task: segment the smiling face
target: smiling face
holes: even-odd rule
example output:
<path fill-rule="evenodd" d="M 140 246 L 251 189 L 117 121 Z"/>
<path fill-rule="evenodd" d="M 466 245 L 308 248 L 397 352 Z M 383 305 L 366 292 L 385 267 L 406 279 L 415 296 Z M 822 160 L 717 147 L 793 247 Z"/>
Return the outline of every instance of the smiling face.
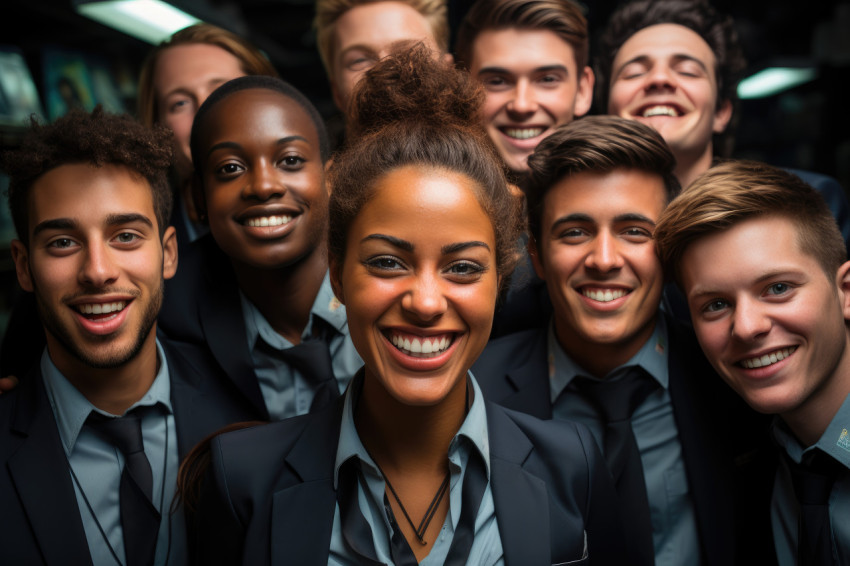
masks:
<path fill-rule="evenodd" d="M 848 393 L 837 394 L 836 389 L 850 380 L 850 367 L 846 321 L 850 314 L 846 290 L 850 263 L 841 267 L 836 276 L 827 276 L 815 258 L 802 252 L 798 244 L 795 224 L 780 216 L 765 216 L 743 221 L 729 229 L 698 239 L 685 250 L 680 263 L 680 272 L 697 336 L 707 357 L 722 378 L 755 409 L 764 413 L 775 413 L 792 420 L 814 420 L 818 414 L 833 414 Z"/>
<path fill-rule="evenodd" d="M 588 370 L 597 369 L 603 375 L 632 357 L 652 335 L 663 288 L 662 271 L 652 237 L 655 225 L 665 206 L 665 188 L 661 176 L 634 170 L 618 169 L 609 173 L 583 172 L 562 179 L 546 194 L 541 221 L 541 237 L 535 249 L 531 249 L 535 270 L 546 282 L 553 305 L 556 335 L 564 349 Z"/>
<path fill-rule="evenodd" d="M 174 133 L 176 153 L 176 168 L 182 177 L 188 177 L 192 170 L 190 147 L 190 137 L 192 125 L 195 114 L 202 103 L 218 86 L 232 79 L 246 75 L 238 59 L 227 51 L 217 46 L 208 44 L 186 44 L 167 48 L 158 55 L 153 75 L 153 85 L 157 107 L 157 122 L 171 129 Z"/>
<path fill-rule="evenodd" d="M 235 92 L 218 102 L 206 116 L 199 139 L 202 145 L 199 154 L 205 156 L 199 167 L 211 233 L 220 247 L 237 266 L 241 264 L 259 268 L 271 269 L 289 266 L 323 251 L 327 220 L 328 195 L 324 183 L 324 168 L 321 160 L 319 140 L 315 125 L 302 107 L 282 93 L 264 89 L 247 89 Z"/>
<path fill-rule="evenodd" d="M 378 386 L 402 405 L 438 405 L 452 393 L 464 395 L 466 373 L 485 346 L 491 329 L 498 288 L 494 232 L 491 221 L 476 199 L 469 179 L 457 173 L 409 166 L 390 172 L 377 183 L 373 197 L 361 210 L 350 227 L 343 265 L 332 265 L 331 271 L 335 292 L 345 304 L 352 339 L 366 366 L 367 387 Z"/>
<path fill-rule="evenodd" d="M 374 2 L 356 6 L 345 12 L 335 23 L 333 47 L 331 55 L 332 67 L 332 75 L 330 79 L 334 100 L 340 110 L 346 113 L 353 88 L 358 80 L 381 59 L 386 57 L 406 44 L 422 41 L 439 56 L 440 52 L 428 21 L 411 6 L 398 2 Z"/>
<path fill-rule="evenodd" d="M 608 112 L 625 118 L 638 120 L 655 128 L 662 135 L 679 162 L 703 161 L 708 169 L 712 155 L 712 136 L 725 130 L 732 113 L 731 103 L 725 100 L 718 109 L 718 89 L 715 69 L 716 59 L 710 47 L 696 32 L 677 24 L 659 24 L 642 29 L 630 37 L 617 52 L 612 68 Z"/>
<path fill-rule="evenodd" d="M 145 347 L 154 348 L 154 327 L 161 303 L 163 279 L 174 276 L 177 263 L 176 239 L 170 226 L 160 240 L 151 189 L 147 181 L 122 167 L 109 165 L 97 168 L 86 164 L 70 164 L 58 167 L 39 177 L 30 189 L 28 209 L 29 249 L 17 240 L 13 242 L 13 255 L 19 282 L 24 289 L 35 293 L 40 317 L 46 331 L 48 351 L 55 365 L 66 375 L 72 375 L 80 365 L 101 368 L 122 366 L 134 358 Z"/>
<path fill-rule="evenodd" d="M 577 69 L 573 48 L 550 30 L 538 30 L 505 29 L 483 31 L 475 38 L 470 65 L 470 73 L 483 84 L 486 96 L 482 114 L 486 129 L 501 155 L 511 170 L 519 172 L 528 170 L 527 159 L 539 143 L 558 126 L 569 122 L 588 111 L 592 100 L 593 74 L 589 68 Z"/>

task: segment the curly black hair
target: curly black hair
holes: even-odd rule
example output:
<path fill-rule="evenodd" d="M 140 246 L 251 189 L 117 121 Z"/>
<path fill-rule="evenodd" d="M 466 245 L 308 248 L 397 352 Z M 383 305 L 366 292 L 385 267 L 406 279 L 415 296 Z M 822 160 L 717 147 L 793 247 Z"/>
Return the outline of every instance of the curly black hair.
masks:
<path fill-rule="evenodd" d="M 73 110 L 51 124 L 42 125 L 33 116 L 31 127 L 17 149 L 6 152 L 2 158 L 2 169 L 10 178 L 7 194 L 9 206 L 18 238 L 28 246 L 28 193 L 38 178 L 45 173 L 65 164 L 89 163 L 97 167 L 108 165 L 120 165 L 141 176 L 150 184 L 160 235 L 164 233 L 171 215 L 172 197 L 167 175 L 173 156 L 171 132 L 163 127 L 147 128 L 128 115 L 107 113 L 99 106 L 91 113 L 81 110 Z"/>

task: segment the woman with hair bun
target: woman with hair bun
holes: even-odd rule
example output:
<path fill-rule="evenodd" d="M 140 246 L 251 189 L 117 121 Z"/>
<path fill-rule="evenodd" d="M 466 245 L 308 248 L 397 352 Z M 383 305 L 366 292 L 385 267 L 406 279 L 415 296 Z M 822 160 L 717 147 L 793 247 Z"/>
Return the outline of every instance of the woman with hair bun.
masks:
<path fill-rule="evenodd" d="M 499 157 L 475 119 L 483 96 L 468 76 L 434 60 L 419 45 L 375 66 L 357 86 L 348 146 L 335 158 L 328 176 L 331 182 L 329 255 L 331 279 L 336 296 L 346 306 L 351 337 L 365 364 L 338 403 L 322 412 L 225 434 L 212 440 L 209 467 L 201 487 L 195 557 L 202 564 L 453 564 L 457 565 L 620 564 L 628 562 L 619 552 L 620 529 L 609 475 L 589 432 L 577 424 L 540 421 L 487 403 L 469 369 L 487 343 L 497 298 L 516 262 L 520 209 L 508 188 Z"/>

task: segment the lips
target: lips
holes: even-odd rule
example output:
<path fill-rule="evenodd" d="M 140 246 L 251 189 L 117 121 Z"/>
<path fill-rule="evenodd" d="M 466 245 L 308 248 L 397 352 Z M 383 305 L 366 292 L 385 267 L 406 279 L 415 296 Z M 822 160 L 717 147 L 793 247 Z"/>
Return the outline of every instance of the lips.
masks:
<path fill-rule="evenodd" d="M 631 292 L 629 290 L 621 288 L 602 288 L 582 287 L 580 291 L 582 295 L 595 301 L 606 303 L 620 298 Z"/>
<path fill-rule="evenodd" d="M 785 359 L 791 355 L 796 351 L 797 346 L 778 349 L 768 353 L 753 357 L 744 359 L 738 362 L 739 365 L 747 369 L 754 369 L 766 367 L 777 363 Z"/>
<path fill-rule="evenodd" d="M 77 315 L 77 320 L 84 330 L 91 334 L 98 335 L 107 335 L 117 331 L 121 328 L 127 318 L 132 299 L 97 302 L 81 302 L 69 305 Z"/>
<path fill-rule="evenodd" d="M 252 217 L 242 221 L 244 225 L 252 227 L 273 227 L 287 224 L 292 221 L 292 216 L 288 215 L 275 215 L 271 216 Z"/>

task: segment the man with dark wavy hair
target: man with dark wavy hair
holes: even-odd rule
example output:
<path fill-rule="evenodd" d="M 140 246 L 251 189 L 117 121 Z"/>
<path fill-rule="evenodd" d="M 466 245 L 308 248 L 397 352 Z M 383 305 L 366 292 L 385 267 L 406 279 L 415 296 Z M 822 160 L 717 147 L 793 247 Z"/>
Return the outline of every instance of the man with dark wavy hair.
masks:
<path fill-rule="evenodd" d="M 17 150 L 5 155 L 4 168 L 10 177 L 9 203 L 18 236 L 10 245 L 20 287 L 33 294 L 47 343 L 38 362 L 15 390 L 0 395 L 0 560 L 3 564 L 60 563 L 127 564 L 186 563 L 186 537 L 182 515 L 169 513 L 180 459 L 196 442 L 226 423 L 245 419 L 215 382 L 202 377 L 184 354 L 156 338 L 156 319 L 162 303 L 164 279 L 174 276 L 177 266 L 176 230 L 167 224 L 172 203 L 166 175 L 173 155 L 168 131 L 149 129 L 126 116 L 105 114 L 99 107 L 92 114 L 76 110 L 47 126 L 34 125 Z"/>

